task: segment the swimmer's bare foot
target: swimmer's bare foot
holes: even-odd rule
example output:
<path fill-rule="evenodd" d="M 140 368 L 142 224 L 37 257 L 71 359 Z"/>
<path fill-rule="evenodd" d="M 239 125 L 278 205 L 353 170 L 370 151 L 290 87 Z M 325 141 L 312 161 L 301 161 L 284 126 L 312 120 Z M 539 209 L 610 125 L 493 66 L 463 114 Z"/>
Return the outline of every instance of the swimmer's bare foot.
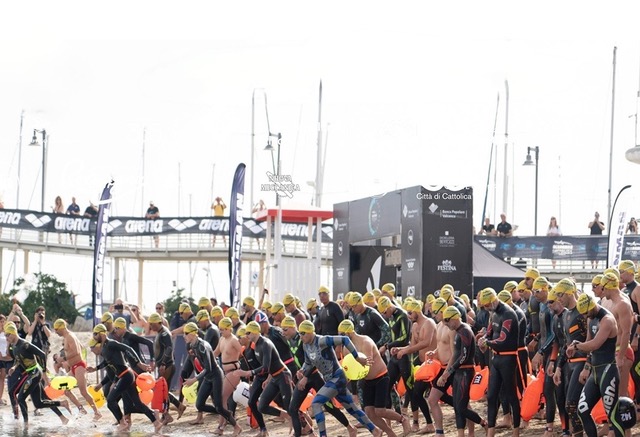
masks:
<path fill-rule="evenodd" d="M 59 416 L 62 423 L 64 425 L 68 424 L 69 420 L 69 419 L 62 414 Z"/>
<path fill-rule="evenodd" d="M 178 408 L 178 415 L 177 419 L 181 419 L 180 418 L 183 414 L 186 409 L 186 405 L 182 404 L 180 404 Z"/>
<path fill-rule="evenodd" d="M 64 401 L 60 401 L 60 406 L 66 409 L 70 413 L 68 414 L 72 414 L 72 413 L 69 402 L 68 400 L 62 400 Z"/>
<path fill-rule="evenodd" d="M 358 431 L 354 426 L 350 425 L 347 428 L 348 434 L 349 432 L 349 437 L 357 437 L 358 433 Z"/>
<path fill-rule="evenodd" d="M 87 413 L 87 412 L 84 407 L 80 405 L 79 407 L 78 405 L 78 408 L 79 414 L 84 415 L 88 414 Z"/>
<path fill-rule="evenodd" d="M 158 433 L 160 432 L 163 426 L 163 424 L 161 421 L 157 420 L 153 423 L 155 430 L 155 432 Z"/>
<path fill-rule="evenodd" d="M 372 431 L 372 435 L 375 437 L 381 437 L 383 435 L 383 431 L 379 428 L 377 427 Z"/>
<path fill-rule="evenodd" d="M 98 411 L 96 410 L 94 413 L 93 420 L 94 422 L 98 421 L 102 418 L 102 414 Z"/>

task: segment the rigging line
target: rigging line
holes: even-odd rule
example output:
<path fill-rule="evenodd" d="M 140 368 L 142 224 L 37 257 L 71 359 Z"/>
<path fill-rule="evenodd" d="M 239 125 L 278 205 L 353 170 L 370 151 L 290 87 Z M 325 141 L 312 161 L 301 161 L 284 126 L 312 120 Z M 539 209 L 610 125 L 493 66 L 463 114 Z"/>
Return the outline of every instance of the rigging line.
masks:
<path fill-rule="evenodd" d="M 498 92 L 497 96 L 496 109 L 494 120 L 494 125 L 493 129 L 491 145 L 489 166 L 487 174 L 487 180 L 485 192 L 485 196 L 481 221 L 480 226 L 480 231 L 484 225 L 484 221 L 486 214 L 487 202 L 490 183 L 491 168 L 492 166 L 496 132 L 498 115 L 499 109 L 500 95 Z"/>

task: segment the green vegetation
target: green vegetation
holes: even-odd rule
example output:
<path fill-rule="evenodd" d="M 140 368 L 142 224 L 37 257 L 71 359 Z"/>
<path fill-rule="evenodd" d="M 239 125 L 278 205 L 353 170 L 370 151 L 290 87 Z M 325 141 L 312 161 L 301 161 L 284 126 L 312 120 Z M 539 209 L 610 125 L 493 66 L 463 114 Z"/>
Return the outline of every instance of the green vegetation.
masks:
<path fill-rule="evenodd" d="M 44 273 L 34 273 L 35 280 L 33 286 L 28 286 L 26 280 L 22 277 L 15 280 L 12 289 L 6 294 L 0 294 L 0 313 L 7 315 L 10 313 L 13 305 L 13 297 L 27 286 L 28 293 L 26 299 L 20 305 L 26 317 L 32 320 L 35 313 L 36 308 L 42 305 L 46 311 L 47 319 L 52 321 L 61 318 L 73 323 L 79 314 L 75 306 L 74 298 L 72 294 L 67 288 L 67 284 L 57 280 L 55 276 Z"/>

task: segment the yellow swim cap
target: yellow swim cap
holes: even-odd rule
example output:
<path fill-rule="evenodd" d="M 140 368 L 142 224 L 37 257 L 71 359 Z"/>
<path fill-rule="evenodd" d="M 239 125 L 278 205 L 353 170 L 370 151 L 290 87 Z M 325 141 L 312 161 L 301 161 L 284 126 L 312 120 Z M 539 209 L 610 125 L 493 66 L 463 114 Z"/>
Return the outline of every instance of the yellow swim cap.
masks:
<path fill-rule="evenodd" d="M 610 272 L 605 274 L 604 274 L 602 279 L 601 280 L 601 285 L 602 285 L 604 289 L 618 289 L 619 287 L 619 279 L 614 273 Z"/>
<path fill-rule="evenodd" d="M 102 323 L 113 322 L 113 317 L 111 313 L 110 312 L 106 312 L 102 314 L 101 321 Z"/>
<path fill-rule="evenodd" d="M 305 320 L 299 325 L 298 329 L 300 333 L 308 333 L 315 332 L 315 327 L 313 323 L 311 321 Z"/>
<path fill-rule="evenodd" d="M 339 324 L 338 329 L 338 333 L 347 333 L 354 332 L 354 326 L 350 319 L 345 319 Z"/>
<path fill-rule="evenodd" d="M 533 290 L 541 290 L 548 291 L 548 288 L 549 290 L 551 284 L 549 282 L 545 277 L 539 276 L 534 281 L 532 287 Z"/>
<path fill-rule="evenodd" d="M 275 315 L 279 313 L 284 313 L 284 304 L 280 302 L 277 302 L 272 305 L 271 312 L 274 316 Z"/>
<path fill-rule="evenodd" d="M 439 297 L 443 298 L 444 300 L 448 302 L 453 294 L 451 289 L 443 287 L 444 288 L 441 288 L 439 295 Z"/>
<path fill-rule="evenodd" d="M 417 300 L 414 300 L 407 304 L 407 311 L 412 312 L 422 312 L 422 309 L 423 305 L 421 301 Z"/>
<path fill-rule="evenodd" d="M 114 328 L 126 329 L 126 321 L 123 317 L 119 317 L 117 318 L 116 318 L 113 324 Z"/>
<path fill-rule="evenodd" d="M 558 300 L 559 297 L 557 288 L 556 287 L 552 287 L 551 290 L 549 290 L 547 297 L 547 302 L 554 301 L 554 302 Z"/>
<path fill-rule="evenodd" d="M 464 293 L 461 293 L 459 297 L 462 301 L 464 301 L 466 305 L 470 304 L 470 300 L 468 295 Z"/>
<path fill-rule="evenodd" d="M 307 310 L 310 310 L 318 306 L 317 302 L 315 298 L 311 298 L 307 301 L 306 306 Z"/>
<path fill-rule="evenodd" d="M 375 295 L 370 291 L 369 291 L 365 293 L 362 298 L 363 302 L 368 305 L 375 304 L 376 300 Z"/>
<path fill-rule="evenodd" d="M 436 297 L 432 294 L 428 294 L 426 298 L 426 302 L 430 304 L 434 304 L 433 303 L 436 299 Z"/>
<path fill-rule="evenodd" d="M 246 329 L 243 325 L 243 327 L 241 327 L 237 330 L 236 335 L 239 338 L 244 337 L 246 334 Z"/>
<path fill-rule="evenodd" d="M 239 313 L 237 309 L 233 307 L 229 307 L 226 311 L 224 315 L 225 317 L 232 318 L 239 318 Z"/>
<path fill-rule="evenodd" d="M 577 307 L 580 314 L 586 314 L 596 306 L 596 303 L 593 297 L 586 293 L 582 293 L 578 299 L 577 303 Z"/>
<path fill-rule="evenodd" d="M 221 329 L 231 329 L 233 325 L 231 318 L 227 317 L 223 317 L 218 323 L 218 327 Z"/>
<path fill-rule="evenodd" d="M 489 287 L 486 288 L 482 290 L 481 290 L 477 297 L 478 305 L 483 306 L 487 305 L 497 300 L 497 295 L 494 289 Z"/>
<path fill-rule="evenodd" d="M 255 307 L 255 300 L 253 297 L 249 296 L 248 296 L 244 298 L 243 303 L 245 305 L 252 306 L 250 307 Z"/>
<path fill-rule="evenodd" d="M 351 292 L 351 293 L 347 301 L 347 302 L 350 306 L 354 306 L 361 303 L 362 301 L 362 296 L 360 293 L 356 292 Z"/>
<path fill-rule="evenodd" d="M 395 296 L 396 289 L 394 284 L 390 283 L 385 283 L 381 288 L 381 290 L 382 292 L 386 292 L 392 295 L 393 296 Z"/>
<path fill-rule="evenodd" d="M 607 273 L 611 273 L 615 275 L 618 279 L 619 281 L 620 277 L 620 273 L 618 269 L 614 267 L 609 267 L 611 268 L 607 268 L 603 273 L 606 275 Z"/>
<path fill-rule="evenodd" d="M 101 324 L 97 324 L 93 329 L 93 333 L 106 333 L 107 331 L 105 325 Z"/>
<path fill-rule="evenodd" d="M 200 308 L 205 308 L 211 305 L 211 301 L 209 298 L 205 297 L 201 297 L 198 302 L 199 309 Z"/>
<path fill-rule="evenodd" d="M 6 322 L 4 326 L 4 333 L 6 334 L 10 334 L 17 335 L 17 328 L 14 322 Z"/>
<path fill-rule="evenodd" d="M 433 314 L 437 314 L 443 311 L 447 306 L 448 305 L 446 300 L 440 297 L 436 299 L 435 299 L 431 306 L 431 310 Z"/>
<path fill-rule="evenodd" d="M 281 328 L 296 328 L 296 322 L 294 318 L 290 316 L 286 316 L 282 321 L 281 324 Z"/>
<path fill-rule="evenodd" d="M 521 280 L 518 284 L 518 285 L 516 289 L 518 291 L 523 291 L 527 290 L 527 287 L 525 283 L 525 280 Z"/>
<path fill-rule="evenodd" d="M 330 293 L 329 289 L 325 286 L 320 286 L 318 290 L 318 294 L 325 293 Z"/>
<path fill-rule="evenodd" d="M 596 274 L 592 279 L 592 286 L 596 286 L 601 285 L 601 282 L 604 275 L 600 274 Z"/>
<path fill-rule="evenodd" d="M 630 273 L 635 274 L 636 270 L 635 263 L 634 265 L 633 261 L 628 260 L 624 260 L 620 262 L 618 266 L 618 270 L 621 272 L 626 272 Z"/>
<path fill-rule="evenodd" d="M 392 306 L 391 300 L 387 297 L 383 296 L 378 299 L 377 305 L 378 303 L 378 311 L 381 313 L 387 312 L 385 311 Z"/>
<path fill-rule="evenodd" d="M 148 323 L 162 323 L 162 318 L 159 314 L 154 312 L 155 313 L 151 313 L 147 320 Z"/>
<path fill-rule="evenodd" d="M 250 321 L 245 328 L 247 333 L 258 334 L 261 332 L 260 327 L 260 326 L 257 322 L 253 321 Z"/>
<path fill-rule="evenodd" d="M 199 310 L 195 317 L 197 322 L 199 322 L 203 320 L 208 320 L 209 318 L 209 313 L 206 309 L 203 309 Z"/>
<path fill-rule="evenodd" d="M 223 309 L 219 306 L 214 306 L 210 312 L 211 317 L 213 318 L 221 316 L 224 316 Z"/>
<path fill-rule="evenodd" d="M 502 290 L 497 294 L 497 298 L 501 301 L 510 305 L 512 304 L 512 296 L 510 292 L 506 290 Z"/>
<path fill-rule="evenodd" d="M 506 282 L 504 286 L 504 290 L 506 290 L 510 292 L 511 294 L 518 286 L 518 282 L 512 280 L 507 282 Z"/>
<path fill-rule="evenodd" d="M 185 335 L 187 334 L 196 333 L 198 332 L 198 328 L 196 324 L 193 322 L 189 322 L 184 325 L 183 331 Z"/>
<path fill-rule="evenodd" d="M 289 293 L 287 293 L 284 297 L 282 302 L 283 304 L 283 305 L 287 306 L 295 302 L 295 297 L 293 294 Z"/>
<path fill-rule="evenodd" d="M 271 309 L 272 305 L 272 303 L 270 301 L 266 300 L 262 302 L 261 309 L 263 310 L 267 310 Z"/>
<path fill-rule="evenodd" d="M 67 322 L 63 319 L 57 319 L 54 323 L 53 325 L 54 329 L 62 329 L 67 327 Z"/>
<path fill-rule="evenodd" d="M 558 294 L 569 294 L 573 295 L 577 292 L 577 288 L 574 282 L 569 278 L 563 278 L 552 288 L 552 292 L 553 291 Z"/>
<path fill-rule="evenodd" d="M 461 314 L 459 310 L 454 306 L 449 306 L 444 310 L 443 315 L 443 320 L 449 321 L 450 320 L 455 319 L 459 319 L 461 318 Z"/>
<path fill-rule="evenodd" d="M 540 274 L 538 270 L 534 268 L 531 268 L 526 271 L 524 276 L 525 278 L 534 279 L 534 280 L 540 276 Z"/>

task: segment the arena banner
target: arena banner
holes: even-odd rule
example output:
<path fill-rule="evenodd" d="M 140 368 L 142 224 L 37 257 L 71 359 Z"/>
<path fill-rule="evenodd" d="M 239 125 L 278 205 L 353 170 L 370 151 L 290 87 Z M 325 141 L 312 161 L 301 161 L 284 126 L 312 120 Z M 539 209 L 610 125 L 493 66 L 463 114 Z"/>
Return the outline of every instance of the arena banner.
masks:
<path fill-rule="evenodd" d="M 401 190 L 401 202 L 402 202 L 400 219 L 401 227 L 401 267 L 401 284 L 396 284 L 396 289 L 401 288 L 403 297 L 412 296 L 410 297 L 422 298 L 426 296 L 422 289 L 423 285 L 423 240 L 422 195 L 424 188 L 419 186 L 415 186 Z M 387 264 L 393 264 L 393 254 L 389 254 L 387 258 Z"/>
<path fill-rule="evenodd" d="M 473 254 L 471 249 L 473 234 L 473 196 L 471 187 L 451 188 L 439 186 L 425 188 L 421 193 L 423 229 L 423 291 L 425 295 L 439 289 L 443 284 L 451 284 L 457 292 L 471 294 L 473 289 Z"/>
<path fill-rule="evenodd" d="M 515 237 L 503 238 L 491 236 L 476 236 L 475 240 L 495 256 L 502 259 L 507 258 L 552 259 L 558 260 L 597 261 L 606 261 L 608 256 L 607 251 L 607 235 L 587 235 L 583 236 L 573 236 L 551 237 L 544 236 L 536 237 Z M 625 235 L 622 245 L 622 254 L 620 259 L 640 260 L 640 235 Z"/>
<path fill-rule="evenodd" d="M 109 236 L 128 237 L 175 234 L 202 234 L 222 236 L 229 235 L 230 223 L 230 217 L 164 217 L 154 220 L 145 219 L 141 217 L 120 216 L 109 218 L 107 232 Z M 4 209 L 0 211 L 0 227 L 10 229 L 17 229 L 30 231 L 84 235 L 94 235 L 97 227 L 97 220 L 84 217 L 78 217 L 61 214 L 46 213 L 28 210 Z M 307 241 L 309 232 L 308 225 L 299 223 L 281 223 L 281 239 L 292 241 Z M 250 217 L 243 217 L 242 226 L 243 238 L 251 238 L 262 239 L 266 237 L 266 221 L 259 221 Z M 322 224 L 322 242 L 329 243 L 333 241 L 331 224 Z M 312 240 L 317 241 L 316 226 L 312 225 Z"/>
<path fill-rule="evenodd" d="M 243 232 L 242 226 L 243 222 L 244 186 L 246 165 L 242 163 L 237 166 L 232 184 L 231 198 L 230 202 L 229 249 L 229 257 L 230 297 L 230 301 L 233 307 L 238 308 L 240 304 L 239 300 L 240 292 L 242 240 Z"/>
<path fill-rule="evenodd" d="M 114 185 L 114 181 L 110 181 L 104 188 L 99 203 L 97 223 L 95 230 L 94 265 L 93 274 L 92 306 L 94 321 L 94 325 L 100 322 L 102 316 L 104 267 L 106 255 L 107 239 L 108 234 L 107 230 L 109 221 L 111 202 L 111 189 Z"/>
<path fill-rule="evenodd" d="M 334 242 L 333 247 L 333 299 L 337 299 L 339 294 L 343 295 L 351 289 L 350 284 L 350 271 L 351 255 L 349 233 L 349 202 L 340 203 L 334 204 L 333 219 L 333 238 Z"/>

